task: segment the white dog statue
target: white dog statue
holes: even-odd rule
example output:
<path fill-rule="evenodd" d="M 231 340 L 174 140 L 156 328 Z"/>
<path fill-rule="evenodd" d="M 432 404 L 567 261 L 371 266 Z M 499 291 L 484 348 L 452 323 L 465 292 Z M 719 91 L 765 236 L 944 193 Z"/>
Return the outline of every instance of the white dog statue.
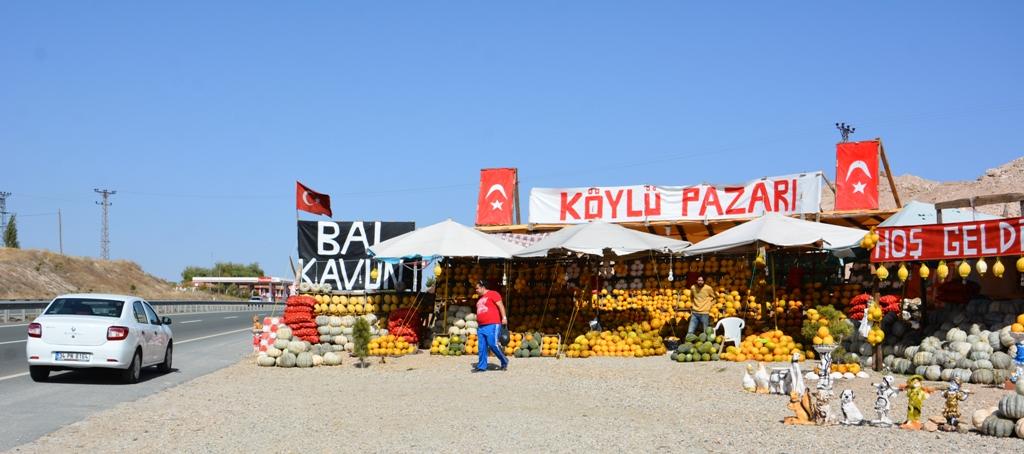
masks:
<path fill-rule="evenodd" d="M 841 410 L 844 418 L 840 423 L 844 425 L 858 425 L 863 423 L 864 419 L 862 413 L 856 405 L 854 401 L 855 395 L 853 390 L 847 389 L 842 392 L 840 396 L 841 406 Z"/>

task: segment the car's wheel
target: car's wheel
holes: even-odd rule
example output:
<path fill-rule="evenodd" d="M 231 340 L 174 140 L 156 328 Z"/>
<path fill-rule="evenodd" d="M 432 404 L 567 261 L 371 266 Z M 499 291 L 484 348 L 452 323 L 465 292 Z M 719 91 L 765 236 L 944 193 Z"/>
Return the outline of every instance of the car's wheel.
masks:
<path fill-rule="evenodd" d="M 50 373 L 50 368 L 45 366 L 29 366 L 29 372 L 32 380 L 36 382 L 43 382 L 47 381 Z"/>
<path fill-rule="evenodd" d="M 171 371 L 172 367 L 173 344 L 169 343 L 167 347 L 165 352 L 165 356 L 163 362 L 158 365 L 158 370 L 163 373 L 167 373 Z"/>
<path fill-rule="evenodd" d="M 138 383 L 141 375 L 142 360 L 140 352 L 136 352 L 128 368 L 121 372 L 121 381 L 127 384 L 131 384 Z"/>

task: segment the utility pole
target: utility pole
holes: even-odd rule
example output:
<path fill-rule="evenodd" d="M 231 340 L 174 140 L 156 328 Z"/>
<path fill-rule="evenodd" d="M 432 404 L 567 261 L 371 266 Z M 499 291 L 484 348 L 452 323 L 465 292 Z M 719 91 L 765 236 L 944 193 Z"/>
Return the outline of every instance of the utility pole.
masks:
<path fill-rule="evenodd" d="M 7 214 L 9 214 L 6 210 L 6 201 L 7 197 L 11 195 L 11 192 L 0 191 L 0 232 L 3 232 L 6 228 L 6 222 Z"/>
<path fill-rule="evenodd" d="M 109 260 L 109 207 L 113 204 L 109 201 L 109 197 L 117 193 L 116 191 L 104 189 L 93 189 L 96 193 L 101 194 L 103 200 L 95 202 L 98 205 L 102 206 L 103 210 L 102 221 L 101 248 L 101 258 L 104 260 Z"/>
<path fill-rule="evenodd" d="M 62 256 L 64 255 L 63 248 L 62 224 L 61 209 L 58 209 L 58 222 L 59 244 L 59 249 Z"/>

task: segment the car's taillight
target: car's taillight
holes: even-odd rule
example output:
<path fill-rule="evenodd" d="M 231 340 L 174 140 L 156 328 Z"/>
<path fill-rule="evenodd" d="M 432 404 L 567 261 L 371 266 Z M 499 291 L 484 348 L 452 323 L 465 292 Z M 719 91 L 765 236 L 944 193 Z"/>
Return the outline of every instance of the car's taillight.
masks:
<path fill-rule="evenodd" d="M 109 326 L 107 332 L 107 340 L 124 340 L 128 335 L 129 330 L 127 327 L 119 326 Z"/>
<path fill-rule="evenodd" d="M 30 323 L 28 327 L 28 337 L 40 338 L 42 334 L 42 327 L 40 323 Z"/>

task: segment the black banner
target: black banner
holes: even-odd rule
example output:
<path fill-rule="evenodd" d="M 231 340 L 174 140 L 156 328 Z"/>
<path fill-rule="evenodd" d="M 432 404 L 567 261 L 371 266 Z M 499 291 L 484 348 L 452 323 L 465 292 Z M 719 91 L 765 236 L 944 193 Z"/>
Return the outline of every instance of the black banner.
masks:
<path fill-rule="evenodd" d="M 367 248 L 380 242 L 415 230 L 415 222 L 373 222 L 299 221 L 297 230 L 301 273 L 300 283 L 315 284 L 329 283 L 333 289 L 345 291 L 360 290 L 375 291 L 379 290 L 412 289 L 412 273 L 397 264 L 388 264 L 371 259 L 367 254 Z M 375 267 L 378 272 L 377 280 L 371 279 L 371 272 Z"/>

